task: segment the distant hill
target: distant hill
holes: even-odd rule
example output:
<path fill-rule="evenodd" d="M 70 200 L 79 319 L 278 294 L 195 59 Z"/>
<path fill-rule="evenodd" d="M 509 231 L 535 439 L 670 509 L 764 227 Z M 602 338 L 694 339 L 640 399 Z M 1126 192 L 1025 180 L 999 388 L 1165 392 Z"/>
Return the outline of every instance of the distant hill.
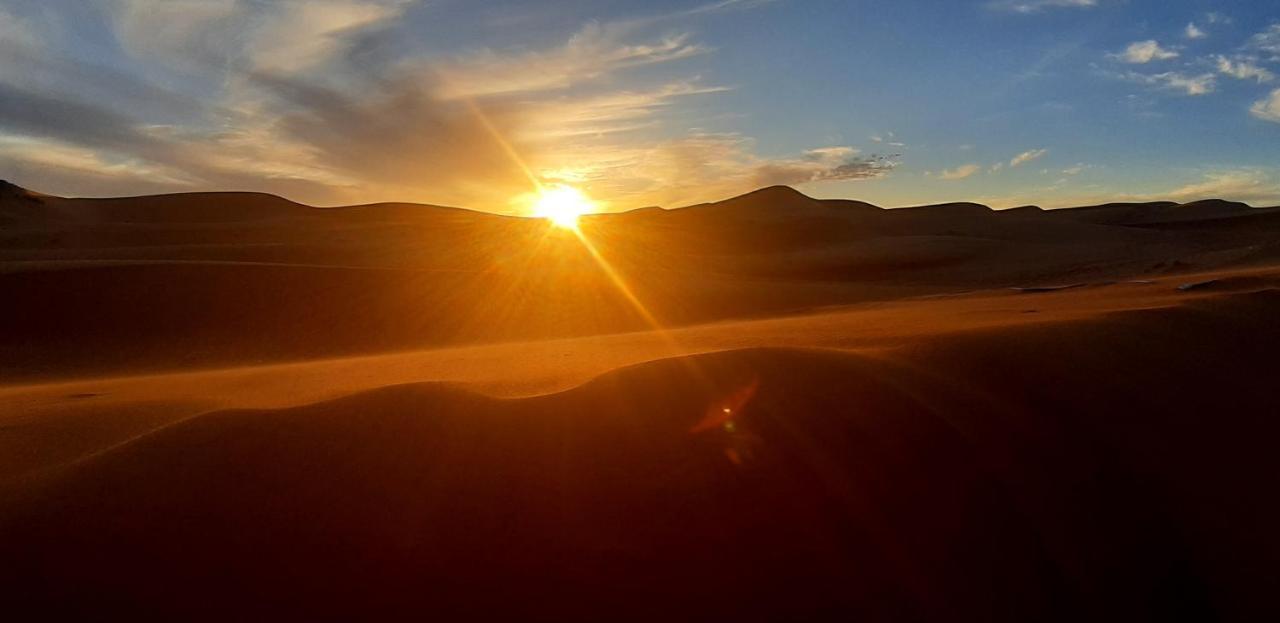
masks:
<path fill-rule="evenodd" d="M 272 194 L 249 192 L 199 192 L 112 198 L 64 198 L 36 192 L 0 179 L 0 212 L 14 219 L 25 218 L 46 220 L 135 223 L 220 222 L 256 221 L 307 214 L 302 208 L 327 212 L 341 212 L 345 218 L 355 211 L 402 212 L 423 209 L 463 210 L 436 205 L 395 202 L 321 208 L 305 205 Z M 1181 204 L 1169 201 L 1116 203 L 1047 210 L 1032 205 L 1006 210 L 995 210 L 983 204 L 963 202 L 889 208 L 851 199 L 814 199 L 789 186 L 770 186 L 716 202 L 701 203 L 678 208 L 646 207 L 619 213 L 633 215 L 676 213 L 682 210 L 757 218 L 825 214 L 832 210 L 863 215 L 890 210 L 914 213 L 978 216 L 990 213 L 1015 214 L 1043 212 L 1074 221 L 1111 225 L 1143 225 L 1162 222 L 1214 219 L 1246 215 L 1255 209 L 1245 203 L 1214 199 L 1206 199 Z"/>
<path fill-rule="evenodd" d="M 1052 211 L 1056 216 L 1074 219 L 1081 222 L 1112 225 L 1147 225 L 1165 222 L 1206 220 L 1248 215 L 1253 209 L 1248 204 L 1217 199 L 1208 199 L 1182 204 L 1171 202 L 1124 203 L 1113 203 Z"/>

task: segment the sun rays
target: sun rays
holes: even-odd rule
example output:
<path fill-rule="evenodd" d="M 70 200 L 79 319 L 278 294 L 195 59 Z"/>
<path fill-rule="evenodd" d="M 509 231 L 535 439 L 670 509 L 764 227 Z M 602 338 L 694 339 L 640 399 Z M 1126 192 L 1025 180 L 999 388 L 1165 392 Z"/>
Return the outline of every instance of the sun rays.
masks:
<path fill-rule="evenodd" d="M 473 102 L 469 102 L 469 109 L 486 129 L 493 140 L 498 143 L 506 155 L 529 179 L 532 192 L 514 200 L 528 202 L 529 215 L 549 220 L 555 230 L 568 230 L 589 254 L 594 262 L 610 283 L 649 327 L 669 345 L 673 356 L 683 354 L 683 348 L 636 293 L 630 283 L 612 264 L 579 225 L 579 217 L 596 211 L 600 208 L 586 193 L 575 187 L 561 183 L 544 183 L 512 144 L 490 120 L 484 110 Z M 702 381 L 703 375 L 690 363 L 694 377 Z M 536 246 L 541 247 L 548 239 L 544 236 Z"/>

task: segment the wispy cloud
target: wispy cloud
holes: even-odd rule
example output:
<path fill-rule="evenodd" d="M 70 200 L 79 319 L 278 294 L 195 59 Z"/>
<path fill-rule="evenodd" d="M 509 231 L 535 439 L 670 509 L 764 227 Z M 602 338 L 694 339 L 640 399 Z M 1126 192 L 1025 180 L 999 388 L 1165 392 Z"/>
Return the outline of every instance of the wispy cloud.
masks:
<path fill-rule="evenodd" d="M 967 164 L 951 169 L 944 170 L 938 173 L 939 178 L 945 180 L 959 180 L 971 177 L 981 171 L 982 167 L 977 164 Z"/>
<path fill-rule="evenodd" d="M 1217 84 L 1215 75 L 1210 73 L 1189 75 L 1178 72 L 1165 72 L 1154 74 L 1146 74 L 1135 72 L 1128 72 L 1116 75 L 1121 79 L 1162 89 L 1181 92 L 1187 95 L 1194 96 L 1206 95 L 1215 91 Z"/>
<path fill-rule="evenodd" d="M 1112 56 L 1126 63 L 1137 64 L 1145 64 L 1155 61 L 1173 59 L 1179 56 L 1178 52 L 1162 47 L 1156 40 L 1147 40 L 1132 43 L 1122 52 Z"/>
<path fill-rule="evenodd" d="M 256 70 L 295 72 L 318 66 L 342 52 L 353 40 L 351 35 L 399 16 L 412 2 L 405 0 L 280 0 L 265 3 L 228 0 L 119 0 L 111 5 L 110 15 L 119 41 L 138 58 L 181 65 L 189 69 L 208 64 L 240 63 Z"/>
<path fill-rule="evenodd" d="M 0 167 L 18 177 L 53 181 L 80 194 L 135 194 L 141 189 L 159 192 L 191 182 L 181 171 L 163 166 L 136 160 L 112 160 L 104 158 L 99 151 L 70 144 L 60 140 L 14 136 L 0 136 Z"/>
<path fill-rule="evenodd" d="M 894 132 L 890 131 L 882 135 L 877 134 L 870 137 L 871 142 L 880 143 L 893 147 L 906 147 L 905 143 L 898 140 Z"/>
<path fill-rule="evenodd" d="M 797 158 L 760 159 L 756 161 L 752 174 L 756 185 L 799 184 L 826 181 L 872 179 L 882 177 L 897 166 L 896 156 L 862 156 L 859 150 L 845 146 L 810 149 Z"/>
<path fill-rule="evenodd" d="M 1014 156 L 1009 162 L 1009 167 L 1017 167 L 1036 160 L 1044 156 L 1048 153 L 1048 149 L 1041 148 L 1029 150 Z"/>
<path fill-rule="evenodd" d="M 1280 176 L 1275 169 L 1256 167 L 1211 170 L 1202 174 L 1202 179 L 1160 191 L 1150 193 L 1120 196 L 1119 200 L 1147 201 L 1164 200 L 1187 202 L 1209 199 L 1224 199 L 1249 203 L 1256 206 L 1267 206 L 1280 204 Z"/>
<path fill-rule="evenodd" d="M 1275 77 L 1274 73 L 1267 69 L 1258 65 L 1247 59 L 1232 59 L 1218 54 L 1215 59 L 1219 73 L 1241 80 L 1254 80 L 1259 84 L 1272 81 Z"/>
<path fill-rule="evenodd" d="M 1275 89 L 1267 97 L 1254 103 L 1250 110 L 1252 115 L 1262 120 L 1280 123 L 1280 89 Z"/>
<path fill-rule="evenodd" d="M 1207 199 L 1222 199 L 1245 202 L 1255 206 L 1280 206 L 1280 171 L 1270 167 L 1241 167 L 1239 168 L 1213 169 L 1189 174 L 1196 181 L 1171 183 L 1161 189 L 1148 192 L 1134 193 L 1123 187 L 1113 188 L 1091 184 L 1084 186 L 1074 193 L 1068 179 L 1058 179 L 1053 184 L 1025 190 L 1002 196 L 978 197 L 978 201 L 999 207 L 1009 207 L 1031 203 L 1054 208 L 1090 205 L 1116 201 L 1174 201 L 1182 203 Z"/>
<path fill-rule="evenodd" d="M 1187 24 L 1184 30 L 1184 35 L 1187 39 L 1196 40 L 1207 38 L 1208 34 L 1193 22 Z"/>
<path fill-rule="evenodd" d="M 659 122 L 658 116 L 684 98 L 719 93 L 729 89 L 723 87 L 703 85 L 695 79 L 663 84 L 644 89 L 613 91 L 570 98 L 556 98 L 539 101 L 523 101 L 520 106 L 528 112 L 528 122 L 521 131 L 522 136 L 546 139 L 580 136 L 601 136 L 632 131 L 650 127 Z"/>
<path fill-rule="evenodd" d="M 249 2 L 234 0 L 116 0 L 101 13 L 124 51 L 149 71 L 125 74 L 62 57 L 56 37 L 13 19 L 0 19 L 0 165 L 38 189 L 111 193 L 125 187 L 145 192 L 216 188 L 274 191 L 317 204 L 385 200 L 418 200 L 506 211 L 519 209 L 511 200 L 532 188 L 532 180 L 574 180 L 615 207 L 711 199 L 769 184 L 794 184 L 875 178 L 888 174 L 898 164 L 895 156 L 864 155 L 852 146 L 829 146 L 771 158 L 757 155 L 755 141 L 739 134 L 694 132 L 680 139 L 664 139 L 661 128 L 679 114 L 685 123 L 696 123 L 682 103 L 727 90 L 684 72 L 684 60 L 713 51 L 688 33 L 688 20 L 770 4 L 767 0 L 724 1 L 645 19 L 589 22 L 552 44 L 514 48 L 484 47 L 445 56 L 414 53 L 397 21 L 417 4 L 409 0 L 345 0 Z M 199 99 L 170 94 L 152 82 L 158 75 L 170 83 L 202 84 Z M 182 118 L 173 124 L 156 123 L 159 118 Z"/>
<path fill-rule="evenodd" d="M 1266 55 L 1272 61 L 1280 61 L 1280 23 L 1270 25 L 1267 29 L 1252 36 L 1245 47 L 1249 50 Z"/>
<path fill-rule="evenodd" d="M 677 17 L 682 17 L 731 10 L 739 10 L 750 9 L 776 3 L 783 0 L 722 0 L 699 6 L 677 14 Z"/>
<path fill-rule="evenodd" d="M 985 5 L 992 10 L 1003 11 L 1024 14 L 1036 13 L 1052 9 L 1073 8 L 1092 8 L 1098 6 L 1098 0 L 993 0 Z"/>
<path fill-rule="evenodd" d="M 898 165 L 894 156 L 864 155 L 855 148 L 844 146 L 816 148 L 797 155 L 767 158 L 756 155 L 755 140 L 735 133 L 696 133 L 685 137 L 625 148 L 610 146 L 591 147 L 578 155 L 592 163 L 587 169 L 579 169 L 579 180 L 608 195 L 627 198 L 628 205 L 659 205 L 676 206 L 719 198 L 770 185 L 796 185 L 817 182 L 874 179 L 884 177 Z"/>
<path fill-rule="evenodd" d="M 44 42 L 39 33 L 39 29 L 33 24 L 31 20 L 15 14 L 0 5 L 0 42 L 6 49 L 25 49 L 30 50 L 44 48 Z"/>
<path fill-rule="evenodd" d="M 1204 180 L 1177 187 L 1165 192 L 1151 195 L 1152 199 L 1160 198 L 1184 202 L 1213 198 L 1225 198 L 1259 205 L 1280 203 L 1280 177 L 1277 177 L 1276 171 L 1258 168 L 1245 168 L 1209 172 Z"/>
<path fill-rule="evenodd" d="M 442 83 L 441 95 L 445 97 L 474 97 L 519 92 L 541 91 L 564 88 L 630 68 L 674 61 L 707 52 L 708 48 L 692 42 L 689 34 L 675 34 L 647 43 L 627 43 L 625 39 L 630 28 L 590 22 L 562 45 L 550 50 L 511 54 L 486 49 L 447 61 L 427 63 L 427 69 L 439 75 Z"/>

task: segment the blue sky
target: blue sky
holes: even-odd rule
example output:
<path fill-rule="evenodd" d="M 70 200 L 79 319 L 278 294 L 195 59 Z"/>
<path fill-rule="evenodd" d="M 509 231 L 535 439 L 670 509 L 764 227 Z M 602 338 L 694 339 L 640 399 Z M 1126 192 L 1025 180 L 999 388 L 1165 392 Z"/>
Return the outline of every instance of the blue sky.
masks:
<path fill-rule="evenodd" d="M 1129 199 L 1226 197 L 1263 205 L 1280 204 L 1280 4 L 1273 1 L 1119 0 L 694 0 L 683 1 L 271 0 L 0 0 L 0 176 L 40 191 L 70 195 L 115 195 L 194 190 L 261 190 L 320 205 L 383 200 L 421 201 L 516 213 L 527 210 L 535 184 L 562 183 L 579 186 L 610 209 L 710 201 L 773 183 L 791 184 L 814 196 L 858 198 L 889 206 L 969 199 L 1003 207 L 1032 203 L 1052 207 Z"/>

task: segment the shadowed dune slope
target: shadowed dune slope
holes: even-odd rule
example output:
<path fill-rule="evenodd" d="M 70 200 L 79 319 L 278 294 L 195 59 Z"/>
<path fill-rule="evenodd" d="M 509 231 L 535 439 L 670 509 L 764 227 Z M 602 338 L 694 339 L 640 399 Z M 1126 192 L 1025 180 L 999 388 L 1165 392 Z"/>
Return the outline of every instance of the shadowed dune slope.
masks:
<path fill-rule="evenodd" d="M 52 614 L 134 614 L 189 619 L 252 613 L 257 617 L 376 618 L 407 610 L 423 617 L 556 620 L 893 620 L 1072 621 L 1257 620 L 1276 614 L 1277 511 L 1270 480 L 1280 469 L 1274 447 L 1280 401 L 1269 380 L 1279 372 L 1280 333 L 1275 327 L 1280 291 L 1226 293 L 1168 309 L 1119 313 L 1087 321 L 989 331 L 925 342 L 875 358 L 830 351 L 756 349 L 658 361 L 617 370 L 564 393 L 501 401 L 434 384 L 394 386 L 290 410 L 213 412 L 174 424 L 9 489 L 0 500 L 0 588 L 7 604 Z"/>

